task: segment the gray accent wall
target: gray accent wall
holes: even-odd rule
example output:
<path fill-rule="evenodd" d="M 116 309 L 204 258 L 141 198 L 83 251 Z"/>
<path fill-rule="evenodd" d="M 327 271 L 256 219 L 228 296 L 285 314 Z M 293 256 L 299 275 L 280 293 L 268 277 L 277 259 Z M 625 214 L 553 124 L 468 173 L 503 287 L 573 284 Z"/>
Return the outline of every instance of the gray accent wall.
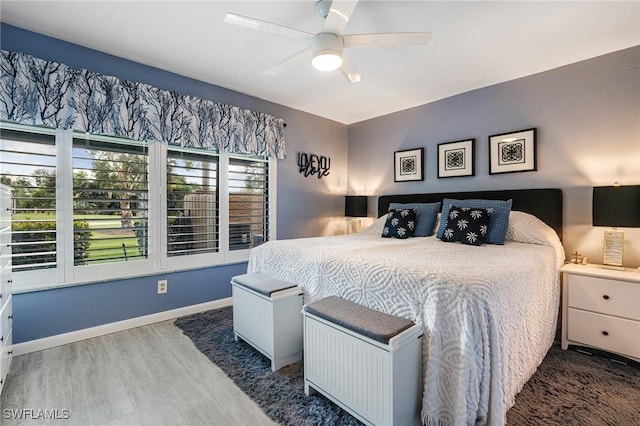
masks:
<path fill-rule="evenodd" d="M 392 114 L 350 125 L 348 131 L 348 186 L 351 193 L 371 196 L 369 216 L 375 216 L 376 196 L 385 194 L 559 187 L 564 193 L 564 244 L 567 256 L 576 250 L 597 264 L 602 261 L 602 233 L 606 228 L 594 228 L 591 224 L 591 192 L 593 186 L 620 184 L 640 184 L 640 47 L 631 48 L 530 76 L 483 88 Z M 537 171 L 489 175 L 489 157 L 488 136 L 533 127 L 538 129 Z M 437 179 L 437 144 L 469 138 L 476 138 L 475 176 Z M 394 183 L 393 151 L 425 147 L 425 180 L 418 182 Z M 625 228 L 625 266 L 640 267 L 640 229 Z"/>

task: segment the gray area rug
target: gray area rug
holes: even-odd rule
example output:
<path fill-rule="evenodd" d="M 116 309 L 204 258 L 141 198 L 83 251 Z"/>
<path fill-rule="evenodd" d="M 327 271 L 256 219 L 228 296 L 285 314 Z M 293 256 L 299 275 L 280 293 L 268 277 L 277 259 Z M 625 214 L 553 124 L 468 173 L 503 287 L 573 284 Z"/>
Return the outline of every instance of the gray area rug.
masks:
<path fill-rule="evenodd" d="M 626 366 L 598 356 L 590 356 L 572 351 L 562 351 L 558 345 L 554 345 L 538 370 L 517 396 L 515 404 L 507 414 L 507 425 L 640 425 L 640 369 L 638 365 Z M 232 308 L 228 307 L 177 319 L 175 323 L 194 343 L 196 347 L 218 366 L 275 421 L 283 425 L 359 425 L 358 421 L 321 395 L 305 397 L 302 363 L 293 364 L 273 373 L 270 368 L 270 361 L 243 341 L 235 342 L 232 327 Z"/>

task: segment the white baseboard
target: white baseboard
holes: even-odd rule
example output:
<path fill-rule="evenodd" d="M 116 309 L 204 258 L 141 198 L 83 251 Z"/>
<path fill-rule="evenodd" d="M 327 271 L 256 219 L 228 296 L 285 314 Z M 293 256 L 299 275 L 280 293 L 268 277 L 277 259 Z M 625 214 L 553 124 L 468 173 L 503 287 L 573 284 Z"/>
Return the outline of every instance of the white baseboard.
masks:
<path fill-rule="evenodd" d="M 120 321 L 75 331 L 47 337 L 13 345 L 13 355 L 17 356 L 26 354 L 84 340 L 155 323 L 173 319 L 184 316 L 232 305 L 232 297 L 227 298 L 184 307 Z"/>

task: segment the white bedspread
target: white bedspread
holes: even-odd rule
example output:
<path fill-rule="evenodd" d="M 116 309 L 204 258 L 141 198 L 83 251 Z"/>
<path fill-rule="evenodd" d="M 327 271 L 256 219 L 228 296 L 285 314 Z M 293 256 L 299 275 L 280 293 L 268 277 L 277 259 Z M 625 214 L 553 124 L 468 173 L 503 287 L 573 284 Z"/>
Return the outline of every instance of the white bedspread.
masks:
<path fill-rule="evenodd" d="M 553 232 L 531 232 L 524 228 L 510 230 L 509 238 L 525 242 L 507 241 L 504 246 L 486 245 L 479 247 L 439 241 L 435 237 L 413 238 L 402 240 L 381 238 L 375 230 L 354 235 L 271 241 L 252 250 L 248 272 L 259 272 L 303 286 L 306 303 L 331 295 L 336 295 L 357 303 L 420 323 L 425 329 L 423 348 L 424 381 L 422 419 L 425 424 L 451 424 L 460 425 L 481 424 L 504 425 L 506 412 L 513 404 L 514 398 L 542 361 L 554 338 L 559 300 L 559 269 L 564 258 L 562 246 Z"/>

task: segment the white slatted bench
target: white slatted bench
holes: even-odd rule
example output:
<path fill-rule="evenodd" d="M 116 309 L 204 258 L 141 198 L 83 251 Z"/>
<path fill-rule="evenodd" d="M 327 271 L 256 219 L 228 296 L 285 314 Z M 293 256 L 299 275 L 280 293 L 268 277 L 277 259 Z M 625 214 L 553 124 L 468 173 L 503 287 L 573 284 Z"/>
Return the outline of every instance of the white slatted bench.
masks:
<path fill-rule="evenodd" d="M 420 416 L 422 392 L 422 370 L 421 347 L 422 327 L 408 320 L 377 311 L 333 296 L 306 305 L 303 309 L 304 325 L 304 372 L 305 394 L 309 395 L 313 391 L 318 391 L 366 424 L 375 425 L 405 425 L 420 424 Z"/>
<path fill-rule="evenodd" d="M 275 371 L 286 365 L 302 360 L 303 339 L 301 310 L 303 302 L 302 289 L 295 284 L 271 278 L 261 273 L 250 273 L 233 277 L 231 281 L 233 302 L 233 325 L 236 342 L 240 337 L 271 360 L 271 369 Z"/>

